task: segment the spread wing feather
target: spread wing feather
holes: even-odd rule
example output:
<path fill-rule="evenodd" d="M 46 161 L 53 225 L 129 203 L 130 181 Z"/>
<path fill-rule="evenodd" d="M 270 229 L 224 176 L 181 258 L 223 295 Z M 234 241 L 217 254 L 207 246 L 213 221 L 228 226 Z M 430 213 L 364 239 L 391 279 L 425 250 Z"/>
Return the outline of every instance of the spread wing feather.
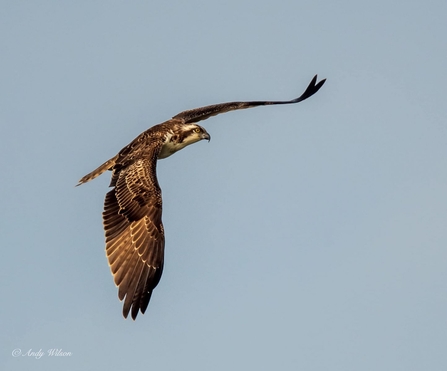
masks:
<path fill-rule="evenodd" d="M 193 123 L 207 119 L 212 116 L 235 110 L 246 109 L 259 106 L 268 105 L 291 104 L 300 102 L 315 94 L 322 86 L 326 82 L 326 78 L 317 83 L 317 75 L 315 75 L 303 94 L 297 98 L 287 101 L 259 101 L 237 102 L 233 102 L 211 105 L 190 110 L 184 111 L 173 117 L 175 119 L 180 119 L 187 123 Z"/>
<path fill-rule="evenodd" d="M 161 193 L 156 176 L 156 164 L 159 147 L 153 148 L 150 154 L 143 157 L 138 156 L 134 162 L 128 161 L 125 167 L 117 165 L 114 169 L 115 187 L 106 194 L 103 217 L 106 241 L 106 254 L 115 283 L 118 287 L 118 296 L 120 300 L 124 300 L 123 314 L 126 319 L 130 311 L 133 320 L 137 317 L 138 311 L 144 313 L 147 307 L 153 290 L 158 284 L 162 274 L 164 255 L 164 232 L 162 222 L 162 206 Z"/>

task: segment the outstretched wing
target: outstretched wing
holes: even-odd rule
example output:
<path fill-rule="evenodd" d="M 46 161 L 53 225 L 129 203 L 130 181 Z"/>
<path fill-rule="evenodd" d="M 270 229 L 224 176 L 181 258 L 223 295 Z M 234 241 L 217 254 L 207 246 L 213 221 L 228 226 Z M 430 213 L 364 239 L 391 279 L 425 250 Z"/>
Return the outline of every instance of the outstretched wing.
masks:
<path fill-rule="evenodd" d="M 303 94 L 299 97 L 295 99 L 287 101 L 261 101 L 239 102 L 233 102 L 211 105 L 181 112 L 172 118 L 176 119 L 180 119 L 187 123 L 193 123 L 207 119 L 212 116 L 231 111 L 266 105 L 291 104 L 300 102 L 315 94 L 322 86 L 326 82 L 326 78 L 317 83 L 317 75 L 315 75 Z"/>
<path fill-rule="evenodd" d="M 162 204 L 161 193 L 156 176 L 156 164 L 159 148 L 152 148 L 150 156 L 140 157 L 123 168 L 119 168 L 119 164 L 116 165 L 112 179 L 113 189 L 106 194 L 103 217 L 106 241 L 106 253 L 114 280 L 119 289 L 118 294 L 120 300 L 124 299 L 123 314 L 126 319 L 130 310 L 132 318 L 136 318 L 139 310 L 144 313 L 148 305 L 153 290 L 159 282 L 162 274 L 164 257 L 164 231 L 162 223 Z"/>

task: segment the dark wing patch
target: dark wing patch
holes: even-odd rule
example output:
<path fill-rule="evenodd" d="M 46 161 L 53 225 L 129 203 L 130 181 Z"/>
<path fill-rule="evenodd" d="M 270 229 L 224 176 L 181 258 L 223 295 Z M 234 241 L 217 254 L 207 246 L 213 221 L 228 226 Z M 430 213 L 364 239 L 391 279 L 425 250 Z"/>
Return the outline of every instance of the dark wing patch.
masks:
<path fill-rule="evenodd" d="M 322 86 L 326 82 L 326 78 L 317 83 L 317 75 L 315 75 L 303 94 L 299 97 L 295 99 L 287 101 L 259 101 L 237 102 L 233 102 L 211 105 L 181 112 L 172 118 L 179 119 L 186 123 L 193 123 L 207 119 L 212 116 L 235 110 L 246 109 L 259 106 L 285 104 L 291 104 L 300 102 L 315 94 Z"/>
<path fill-rule="evenodd" d="M 155 173 L 155 167 L 156 159 L 150 160 L 143 158 L 135 161 L 125 168 L 119 171 L 119 173 L 115 188 L 116 192 L 116 196 L 120 207 L 119 213 L 124 215 L 130 221 L 139 220 L 151 210 L 147 208 L 148 204 L 153 204 L 157 206 L 161 209 L 161 193 Z M 151 162 L 155 163 L 153 166 Z"/>
<path fill-rule="evenodd" d="M 162 274 L 164 255 L 164 231 L 162 223 L 162 209 L 161 192 L 157 182 L 155 170 L 156 156 L 152 159 L 140 159 L 119 170 L 115 188 L 106 194 L 103 217 L 106 241 L 106 254 L 115 283 L 118 287 L 118 295 L 120 300 L 124 299 L 123 314 L 126 319 L 130 311 L 133 319 L 136 318 L 139 310 L 144 313 L 148 305 L 153 290 L 159 282 Z"/>

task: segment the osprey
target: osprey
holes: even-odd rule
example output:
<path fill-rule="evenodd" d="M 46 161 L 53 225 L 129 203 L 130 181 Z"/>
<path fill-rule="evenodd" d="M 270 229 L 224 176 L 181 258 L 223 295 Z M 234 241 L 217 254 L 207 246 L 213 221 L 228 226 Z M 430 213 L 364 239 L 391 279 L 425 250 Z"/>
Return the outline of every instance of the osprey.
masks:
<path fill-rule="evenodd" d="M 260 106 L 298 103 L 315 94 L 324 83 L 325 79 L 317 83 L 316 75 L 301 96 L 289 101 L 266 101 L 232 102 L 207 106 L 182 112 L 167 121 L 152 127 L 139 135 L 116 155 L 90 173 L 81 178 L 78 185 L 88 182 L 108 170 L 113 171 L 110 186 L 114 188 L 106 194 L 104 205 L 103 220 L 105 234 L 106 254 L 114 281 L 118 289 L 118 296 L 121 302 L 124 298 L 123 314 L 126 319 L 131 310 L 131 316 L 135 320 L 139 310 L 144 314 L 154 289 L 160 281 L 163 269 L 165 240 L 162 219 L 162 196 L 156 173 L 157 160 L 165 158 L 189 145 L 204 139 L 210 141 L 210 136 L 204 128 L 195 123 L 221 113 Z"/>

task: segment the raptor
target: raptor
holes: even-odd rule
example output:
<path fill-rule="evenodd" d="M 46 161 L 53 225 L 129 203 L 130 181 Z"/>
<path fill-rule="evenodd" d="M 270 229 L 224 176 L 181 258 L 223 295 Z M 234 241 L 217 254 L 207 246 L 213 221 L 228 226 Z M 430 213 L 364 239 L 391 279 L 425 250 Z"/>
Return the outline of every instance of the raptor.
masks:
<path fill-rule="evenodd" d="M 231 102 L 207 106 L 182 112 L 167 121 L 152 127 L 142 133 L 116 155 L 91 172 L 80 179 L 78 185 L 88 182 L 108 170 L 112 171 L 111 189 L 106 195 L 104 204 L 103 219 L 105 233 L 106 255 L 118 292 L 119 300 L 124 300 L 123 314 L 126 319 L 129 313 L 135 321 L 139 311 L 144 314 L 154 289 L 159 282 L 163 271 L 165 241 L 162 220 L 162 196 L 156 173 L 157 160 L 165 158 L 189 145 L 205 139 L 209 141 L 210 137 L 206 130 L 196 123 L 212 116 L 231 111 L 261 106 L 298 103 L 315 94 L 324 85 L 325 79 L 318 82 L 315 76 L 302 95 L 295 99 L 287 101 L 261 101 Z"/>

